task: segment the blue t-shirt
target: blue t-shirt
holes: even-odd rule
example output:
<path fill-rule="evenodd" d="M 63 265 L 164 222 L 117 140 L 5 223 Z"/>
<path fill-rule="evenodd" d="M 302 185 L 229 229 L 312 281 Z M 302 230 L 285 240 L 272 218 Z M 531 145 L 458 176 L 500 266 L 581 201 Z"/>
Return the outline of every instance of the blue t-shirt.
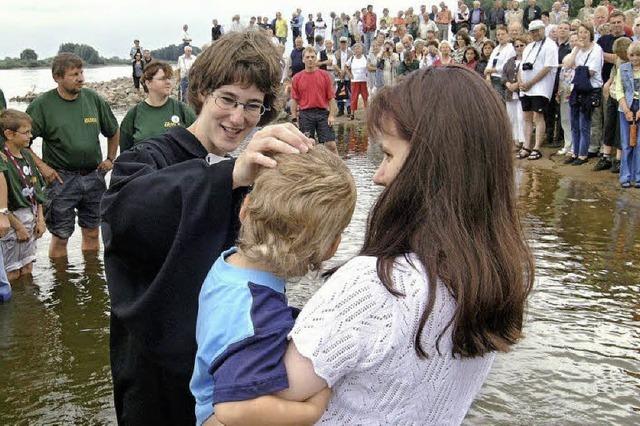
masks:
<path fill-rule="evenodd" d="M 273 393 L 288 388 L 288 381 L 283 359 L 287 344 L 287 336 L 295 321 L 285 296 L 285 281 L 268 272 L 258 270 L 238 268 L 226 262 L 225 258 L 237 251 L 233 248 L 221 254 L 207 275 L 200 291 L 196 330 L 197 351 L 190 389 L 196 400 L 195 414 L 199 425 L 212 415 L 214 404 L 222 402 L 246 400 Z"/>

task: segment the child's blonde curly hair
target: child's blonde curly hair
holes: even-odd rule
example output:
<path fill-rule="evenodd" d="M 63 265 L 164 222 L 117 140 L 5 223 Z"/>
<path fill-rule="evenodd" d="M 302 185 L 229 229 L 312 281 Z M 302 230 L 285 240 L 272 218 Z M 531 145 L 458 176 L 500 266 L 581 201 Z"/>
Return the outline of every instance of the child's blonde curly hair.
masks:
<path fill-rule="evenodd" d="M 349 223 L 355 207 L 356 195 L 355 183 L 347 167 L 339 157 L 319 145 L 305 154 L 280 154 L 273 156 L 278 164 L 274 169 L 263 169 L 255 181 L 253 189 L 243 206 L 243 218 L 238 241 L 238 251 L 250 260 L 268 266 L 271 272 L 285 278 L 303 276 L 310 270 L 318 270 L 321 262 L 331 255 L 330 251 L 345 228 Z"/>

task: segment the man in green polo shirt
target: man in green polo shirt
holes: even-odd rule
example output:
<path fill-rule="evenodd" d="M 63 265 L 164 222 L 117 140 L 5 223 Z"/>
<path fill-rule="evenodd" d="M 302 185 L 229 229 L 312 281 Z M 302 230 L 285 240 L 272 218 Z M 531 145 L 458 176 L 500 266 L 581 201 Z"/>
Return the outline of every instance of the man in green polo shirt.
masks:
<path fill-rule="evenodd" d="M 96 92 L 82 87 L 84 82 L 82 61 L 78 56 L 65 52 L 53 59 L 52 73 L 58 87 L 38 96 L 26 110 L 33 120 L 33 138 L 42 137 L 42 160 L 34 155 L 36 163 L 47 184 L 46 190 L 45 216 L 47 227 L 52 235 L 48 256 L 54 258 L 67 256 L 67 243 L 75 228 L 76 211 L 82 234 L 82 251 L 95 251 L 99 250 L 99 205 L 105 189 L 105 174 L 112 168 L 119 142 L 119 130 L 117 121 L 107 103 Z M 103 160 L 98 135 L 103 134 L 108 140 L 107 158 Z"/>

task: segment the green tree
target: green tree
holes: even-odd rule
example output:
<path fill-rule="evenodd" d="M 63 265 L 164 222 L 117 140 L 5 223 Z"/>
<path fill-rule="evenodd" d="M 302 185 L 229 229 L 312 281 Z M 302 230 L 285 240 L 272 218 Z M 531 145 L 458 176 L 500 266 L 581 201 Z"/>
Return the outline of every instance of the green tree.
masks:
<path fill-rule="evenodd" d="M 37 53 L 32 49 L 28 48 L 22 51 L 20 55 L 20 59 L 22 60 L 33 61 L 37 61 L 38 57 Z"/>
<path fill-rule="evenodd" d="M 184 54 L 184 49 L 182 45 L 169 45 L 169 46 L 151 51 L 152 58 L 167 61 L 176 62 L 179 56 Z M 198 55 L 201 51 L 201 49 L 195 46 L 192 46 L 193 52 L 194 55 Z"/>
<path fill-rule="evenodd" d="M 66 52 L 75 54 L 88 64 L 96 65 L 99 64 L 104 64 L 104 59 L 100 57 L 100 56 L 97 50 L 90 46 L 85 44 L 67 43 L 62 43 L 59 48 L 58 54 Z"/>

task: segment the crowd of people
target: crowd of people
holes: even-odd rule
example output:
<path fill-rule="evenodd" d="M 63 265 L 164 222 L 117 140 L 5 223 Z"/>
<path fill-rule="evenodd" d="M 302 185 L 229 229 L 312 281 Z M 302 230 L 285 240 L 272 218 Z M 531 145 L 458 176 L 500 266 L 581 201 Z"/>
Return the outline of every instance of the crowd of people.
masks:
<path fill-rule="evenodd" d="M 53 59 L 52 74 L 57 86 L 32 102 L 24 113 L 10 109 L 0 112 L 0 129 L 5 140 L 0 159 L 0 246 L 10 280 L 30 273 L 35 256 L 35 241 L 47 228 L 52 235 L 48 256 L 64 257 L 77 220 L 82 232 L 82 250 L 98 251 L 101 228 L 110 301 L 110 354 L 116 413 L 120 423 L 218 424 L 347 423 L 460 423 L 487 376 L 497 351 L 506 351 L 521 338 L 525 302 L 533 284 L 533 260 L 522 231 L 515 204 L 514 147 L 517 159 L 538 160 L 543 143 L 562 141 L 566 163 L 581 165 L 600 152 L 597 169 L 613 168 L 619 155 L 621 186 L 640 186 L 640 155 L 635 150 L 639 112 L 640 43 L 625 36 L 640 37 L 640 3 L 626 14 L 602 4 L 593 10 L 587 0 L 578 20 L 569 21 L 568 4 L 557 1 L 547 13 L 530 0 L 523 11 L 515 0 L 504 9 L 500 0 L 487 12 L 476 2 L 450 11 L 445 4 L 401 11 L 393 18 L 385 8 L 380 19 L 370 5 L 352 15 L 332 13 L 327 23 L 319 12 L 305 23 L 298 8 L 288 23 L 279 11 L 274 20 L 260 15 L 244 25 L 236 15 L 227 31 L 214 20 L 211 44 L 192 57 L 187 25 L 183 29 L 184 55 L 178 78 L 189 105 L 170 97 L 175 69 L 159 60 L 144 63 L 145 51 L 136 43 L 132 52 L 133 76 L 149 95 L 118 123 L 106 101 L 84 86 L 83 62 L 67 52 Z M 284 279 L 314 271 L 335 252 L 355 207 L 355 184 L 347 168 L 335 154 L 335 135 L 331 127 L 337 115 L 352 115 L 364 106 L 370 139 L 381 145 L 384 157 L 372 180 L 385 188 L 371 210 L 360 254 L 339 269 L 294 319 L 284 296 Z M 269 125 L 280 113 L 283 96 L 289 97 L 290 115 L 298 122 Z M 42 137 L 42 159 L 29 149 L 32 140 Z M 229 156 L 246 137 L 250 141 L 237 159 Z M 99 134 L 107 137 L 107 156 L 100 151 Z M 293 42 L 292 54 L 284 55 L 284 43 Z M 110 186 L 106 189 L 105 174 L 113 169 Z M 480 126 L 467 117 L 486 117 Z M 314 146 L 314 137 L 327 148 Z"/>
<path fill-rule="evenodd" d="M 555 1 L 549 10 L 542 10 L 535 0 L 505 2 L 496 0 L 489 10 L 484 10 L 476 0 L 468 6 L 461 0 L 453 12 L 444 4 L 420 7 L 417 12 L 411 7 L 392 16 L 386 7 L 379 17 L 370 5 L 351 14 L 332 12 L 326 22 L 320 13 L 307 15 L 306 22 L 301 9 L 296 9 L 288 22 L 279 11 L 274 19 L 262 16 L 252 17 L 246 26 L 235 16 L 232 31 L 261 29 L 274 34 L 274 44 L 292 43 L 292 52 L 286 56 L 285 89 L 305 67 L 303 57 L 306 46 L 315 48 L 319 68 L 328 71 L 334 80 L 337 116 L 345 114 L 352 118 L 360 102 L 366 107 L 369 97 L 382 87 L 395 84 L 397 79 L 421 68 L 457 64 L 470 68 L 486 79 L 503 98 L 512 123 L 513 138 L 519 159 L 537 160 L 543 157 L 541 146 L 558 147 L 557 154 L 566 156 L 565 163 L 579 166 L 598 156 L 592 170 L 618 173 L 621 187 L 640 186 L 640 156 L 634 152 L 635 141 L 628 142 L 628 128 L 635 129 L 636 118 L 630 120 L 634 105 L 630 99 L 626 108 L 618 102 L 624 97 L 622 64 L 631 60 L 627 53 L 630 43 L 640 38 L 640 1 L 635 1 L 631 10 L 620 11 L 607 1 L 594 8 L 591 0 L 586 0 L 580 10 L 570 10 L 567 1 Z M 216 19 L 212 39 L 224 34 L 225 30 Z"/>

